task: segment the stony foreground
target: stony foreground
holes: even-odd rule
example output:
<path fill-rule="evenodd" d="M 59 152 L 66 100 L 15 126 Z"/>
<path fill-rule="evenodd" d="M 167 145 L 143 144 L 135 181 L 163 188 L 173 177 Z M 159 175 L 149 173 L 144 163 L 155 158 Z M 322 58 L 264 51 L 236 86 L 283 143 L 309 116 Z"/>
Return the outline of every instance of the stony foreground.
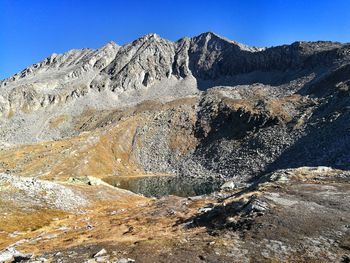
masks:
<path fill-rule="evenodd" d="M 318 262 L 349 262 L 350 255 L 350 173 L 325 167 L 313 168 L 304 167 L 296 169 L 282 170 L 262 176 L 259 181 L 244 188 L 237 188 L 227 185 L 219 192 L 204 196 L 182 198 L 173 196 L 169 196 L 158 199 L 142 197 L 125 191 L 102 184 L 91 185 L 71 183 L 54 184 L 45 181 L 29 179 L 14 183 L 4 174 L 1 178 L 1 202 L 7 204 L 1 206 L 0 233 L 0 260 L 26 260 L 30 262 L 245 262 L 297 261 Z M 33 204 L 30 198 L 32 191 L 43 191 L 42 199 Z M 64 189 L 75 192 L 68 199 L 63 195 L 55 196 L 56 191 Z M 75 203 L 77 197 L 83 199 L 80 204 Z M 56 197 L 52 204 L 49 197 Z M 63 202 L 66 206 L 57 205 Z"/>

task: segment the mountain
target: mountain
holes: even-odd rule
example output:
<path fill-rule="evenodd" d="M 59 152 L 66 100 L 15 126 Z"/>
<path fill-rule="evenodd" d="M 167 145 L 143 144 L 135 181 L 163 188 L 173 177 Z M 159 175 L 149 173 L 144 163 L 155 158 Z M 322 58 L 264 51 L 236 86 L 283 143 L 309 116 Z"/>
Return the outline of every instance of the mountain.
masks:
<path fill-rule="evenodd" d="M 245 173 L 252 175 L 265 170 L 270 165 L 281 168 L 305 165 L 328 165 L 340 168 L 347 167 L 349 156 L 346 149 L 349 143 L 346 121 L 348 117 L 349 45 L 333 42 L 296 42 L 290 45 L 267 48 L 249 47 L 208 32 L 192 38 L 184 38 L 174 42 L 163 39 L 155 34 L 149 34 L 123 46 L 111 42 L 96 50 L 87 49 L 73 50 L 61 55 L 54 54 L 44 60 L 1 82 L 0 95 L 2 117 L 0 127 L 2 142 L 13 144 L 29 143 L 76 136 L 83 131 L 96 129 L 91 123 L 80 123 L 85 115 L 95 119 L 98 124 L 112 117 L 116 109 L 137 108 L 140 102 L 144 110 L 153 110 L 149 115 L 165 114 L 163 121 L 152 120 L 146 127 L 155 125 L 154 130 L 160 132 L 159 125 L 164 129 L 159 138 L 152 139 L 165 144 L 158 150 L 146 149 L 152 144 L 151 140 L 137 153 L 133 153 L 143 168 L 155 172 L 169 172 L 184 173 L 181 163 L 189 159 L 198 172 L 198 164 L 221 176 Z M 180 134 L 185 133 L 192 145 L 185 154 L 169 148 L 169 141 L 173 140 L 171 131 L 176 131 Z M 166 111 L 157 111 L 151 103 L 169 104 L 170 100 L 180 116 L 176 119 Z M 176 100 L 188 97 L 188 106 Z M 292 155 L 282 153 L 287 151 L 297 151 Z M 108 116 L 100 119 L 101 112 Z M 304 145 L 299 147 L 300 141 L 305 141 Z M 225 147 L 221 146 L 224 141 L 228 141 Z M 140 125 L 137 130 L 146 129 Z M 239 140 L 240 146 L 234 146 Z M 136 136 L 144 136 L 137 132 Z"/>
<path fill-rule="evenodd" d="M 155 34 L 149 34 L 121 47 L 112 42 L 96 50 L 85 49 L 79 50 L 73 50 L 61 55 L 53 54 L 43 61 L 29 67 L 9 78 L 1 81 L 2 111 L 3 115 L 25 109 L 32 111 L 38 108 L 57 103 L 64 103 L 77 97 L 106 90 L 114 93 L 113 105 L 118 106 L 127 104 L 131 101 L 139 102 L 149 97 L 160 99 L 155 86 L 163 86 L 160 91 L 167 95 L 174 96 L 181 92 L 187 94 L 192 92 L 196 89 L 204 89 L 221 84 L 231 85 L 242 84 L 252 84 L 256 82 L 267 84 L 278 84 L 318 71 L 327 72 L 347 63 L 349 45 L 330 42 L 296 42 L 290 45 L 268 48 L 251 48 L 218 36 L 213 33 L 205 33 L 195 37 L 182 39 L 174 43 L 163 39 Z M 203 82 L 209 82 L 206 87 L 199 85 Z M 186 88 L 177 87 L 180 82 Z M 122 95 L 126 100 L 119 99 L 118 95 Z M 171 90 L 175 85 L 176 91 Z"/>
<path fill-rule="evenodd" d="M 6 229 L 22 230 L 28 241 L 47 231 L 56 236 L 55 223 L 69 226 L 69 238 L 83 237 L 72 246 L 67 245 L 63 234 L 54 239 L 64 260 L 72 260 L 70 253 L 81 253 L 83 263 L 88 253 L 87 243 L 95 249 L 101 249 L 99 240 L 114 248 L 115 242 L 142 262 L 146 262 L 144 253 L 148 250 L 154 257 L 149 262 L 160 260 L 162 253 L 153 242 L 152 233 L 165 242 L 172 253 L 179 253 L 179 263 L 188 257 L 194 262 L 206 258 L 208 262 L 232 262 L 234 253 L 237 262 L 260 260 L 263 254 L 266 259 L 279 260 L 339 261 L 347 259 L 350 210 L 348 206 L 350 157 L 350 44 L 326 41 L 308 42 L 299 41 L 292 44 L 266 48 L 250 47 L 208 32 L 191 38 L 186 37 L 174 42 L 166 40 L 155 34 L 149 34 L 122 46 L 110 42 L 98 49 L 71 50 L 63 54 L 55 54 L 0 82 L 0 190 L 0 204 L 6 204 L 0 210 L 13 219 L 0 221 L 0 246 L 8 249 L 0 255 L 18 255 L 9 247 L 21 238 Z M 86 227 L 79 214 L 81 209 L 88 214 L 94 227 Z M 47 251 L 53 257 L 58 252 L 40 241 L 40 253 Z M 15 222 L 19 215 L 29 222 L 21 226 Z M 197 233 L 202 238 L 199 245 L 195 242 Z M 38 232 L 30 232 L 28 228 L 39 228 Z M 163 233 L 171 233 L 172 242 Z M 106 238 L 110 230 L 115 237 Z M 185 243 L 187 233 L 190 237 L 189 243 Z M 193 248 L 205 254 L 197 255 Z M 328 251 L 320 256 L 320 249 Z"/>

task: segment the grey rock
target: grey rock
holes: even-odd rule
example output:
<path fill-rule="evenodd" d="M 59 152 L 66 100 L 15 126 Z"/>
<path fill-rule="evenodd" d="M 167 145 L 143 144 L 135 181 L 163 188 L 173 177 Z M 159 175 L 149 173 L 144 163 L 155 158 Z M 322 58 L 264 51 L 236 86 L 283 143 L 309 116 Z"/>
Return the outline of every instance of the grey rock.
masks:
<path fill-rule="evenodd" d="M 104 248 L 102 249 L 94 255 L 94 258 L 101 257 L 99 256 L 104 256 L 108 253 L 107 252 Z"/>
<path fill-rule="evenodd" d="M 236 184 L 232 181 L 228 181 L 224 183 L 220 188 L 223 190 L 231 190 L 236 188 Z"/>
<path fill-rule="evenodd" d="M 119 259 L 113 262 L 114 263 L 131 263 L 135 262 L 135 260 L 130 258 L 123 258 Z"/>
<path fill-rule="evenodd" d="M 28 199 L 28 202 L 32 203 L 39 206 L 46 205 L 53 208 L 65 210 L 69 211 L 70 210 L 74 211 L 88 204 L 88 201 L 85 196 L 80 193 L 60 184 L 55 182 L 51 182 L 31 177 L 22 177 L 1 173 L 0 174 L 0 184 L 10 184 L 6 187 L 11 187 L 16 190 L 19 191 L 16 196 L 17 199 L 23 198 L 24 200 Z M 9 195 L 8 198 L 12 198 Z"/>
<path fill-rule="evenodd" d="M 29 260 L 32 256 L 32 254 L 27 254 L 17 251 L 15 247 L 8 247 L 8 248 L 0 252 L 0 262 L 18 262 L 26 260 Z"/>

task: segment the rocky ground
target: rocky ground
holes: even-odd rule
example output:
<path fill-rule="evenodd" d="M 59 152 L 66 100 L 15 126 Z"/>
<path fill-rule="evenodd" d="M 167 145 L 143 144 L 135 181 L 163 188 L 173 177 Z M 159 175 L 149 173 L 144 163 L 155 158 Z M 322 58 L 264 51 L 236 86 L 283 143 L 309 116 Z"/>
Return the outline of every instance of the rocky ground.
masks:
<path fill-rule="evenodd" d="M 51 191 L 34 205 L 29 202 L 24 203 L 21 195 L 14 197 L 0 197 L 7 205 L 1 209 L 6 211 L 0 221 L 1 246 L 3 250 L 0 254 L 2 260 L 14 258 L 18 262 L 20 258 L 33 262 L 203 262 L 269 262 L 273 261 L 342 262 L 349 262 L 350 188 L 350 172 L 323 167 L 314 168 L 304 167 L 296 169 L 281 170 L 262 176 L 258 181 L 246 188 L 238 188 L 226 183 L 222 190 L 205 196 L 191 197 L 166 196 L 158 199 L 143 197 L 103 185 L 91 186 L 84 184 L 68 183 L 61 185 L 51 186 Z M 68 191 L 75 191 L 76 196 L 82 195 L 88 204 L 82 202 L 79 207 L 63 207 L 56 208 L 57 201 L 51 204 L 49 196 L 63 187 Z M 28 187 L 26 194 L 30 196 L 31 192 L 26 180 L 13 186 L 13 191 Z M 2 190 L 9 185 L 7 179 L 2 179 Z M 40 186 L 44 192 L 47 188 L 44 184 Z"/>
<path fill-rule="evenodd" d="M 349 237 L 350 147 L 349 45 L 332 42 L 296 42 L 290 45 L 268 48 L 248 47 L 209 32 L 196 37 L 180 39 L 177 43 L 165 40 L 154 34 L 147 35 L 123 46 L 111 42 L 99 49 L 72 50 L 64 54 L 55 54 L 0 82 L 0 262 L 303 262 L 350 262 L 350 241 Z"/>

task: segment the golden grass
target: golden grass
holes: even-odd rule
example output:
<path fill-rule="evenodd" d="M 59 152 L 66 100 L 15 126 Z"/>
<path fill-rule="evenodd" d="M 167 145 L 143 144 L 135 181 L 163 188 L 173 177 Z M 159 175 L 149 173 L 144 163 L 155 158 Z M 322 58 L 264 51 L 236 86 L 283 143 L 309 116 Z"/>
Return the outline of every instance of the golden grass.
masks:
<path fill-rule="evenodd" d="M 134 160 L 132 152 L 132 143 L 137 126 L 143 121 L 138 116 L 128 118 L 116 125 L 110 127 L 105 131 L 99 129 L 92 133 L 85 133 L 79 136 L 56 141 L 38 143 L 19 146 L 4 150 L 0 152 L 0 171 L 10 170 L 15 170 L 16 174 L 27 176 L 40 175 L 44 178 L 48 179 L 52 179 L 58 176 L 65 178 L 72 176 L 83 176 L 88 175 L 101 178 L 110 175 L 121 174 L 125 175 L 143 173 Z"/>
<path fill-rule="evenodd" d="M 89 209 L 85 215 L 73 215 L 57 221 L 25 236 L 20 238 L 38 235 L 41 233 L 49 234 L 54 233 L 59 235 L 48 242 L 45 240 L 39 240 L 36 244 L 25 243 L 17 247 L 20 251 L 35 252 L 53 251 L 58 248 L 63 249 L 90 243 L 123 243 L 125 244 L 143 241 L 158 242 L 162 243 L 173 238 L 179 238 L 186 233 L 181 227 L 176 226 L 176 222 L 179 218 L 192 215 L 203 205 L 204 201 L 198 202 L 194 202 L 184 214 L 179 214 L 168 216 L 162 216 L 163 209 L 154 203 L 154 200 L 136 196 L 128 196 L 115 201 L 102 202 L 98 202 L 93 205 L 93 208 Z M 56 230 L 61 226 L 69 227 L 69 231 L 63 233 Z M 95 227 L 87 231 L 87 224 L 89 224 Z M 203 232 L 203 229 L 195 229 L 191 232 Z"/>
<path fill-rule="evenodd" d="M 43 209 L 41 210 L 35 210 L 27 213 L 23 212 L 17 212 L 1 217 L 0 222 L 0 231 L 5 231 L 10 233 L 16 231 L 33 231 L 41 228 L 45 226 L 49 225 L 53 218 L 62 217 L 68 214 L 67 213 L 59 210 L 49 209 Z"/>

